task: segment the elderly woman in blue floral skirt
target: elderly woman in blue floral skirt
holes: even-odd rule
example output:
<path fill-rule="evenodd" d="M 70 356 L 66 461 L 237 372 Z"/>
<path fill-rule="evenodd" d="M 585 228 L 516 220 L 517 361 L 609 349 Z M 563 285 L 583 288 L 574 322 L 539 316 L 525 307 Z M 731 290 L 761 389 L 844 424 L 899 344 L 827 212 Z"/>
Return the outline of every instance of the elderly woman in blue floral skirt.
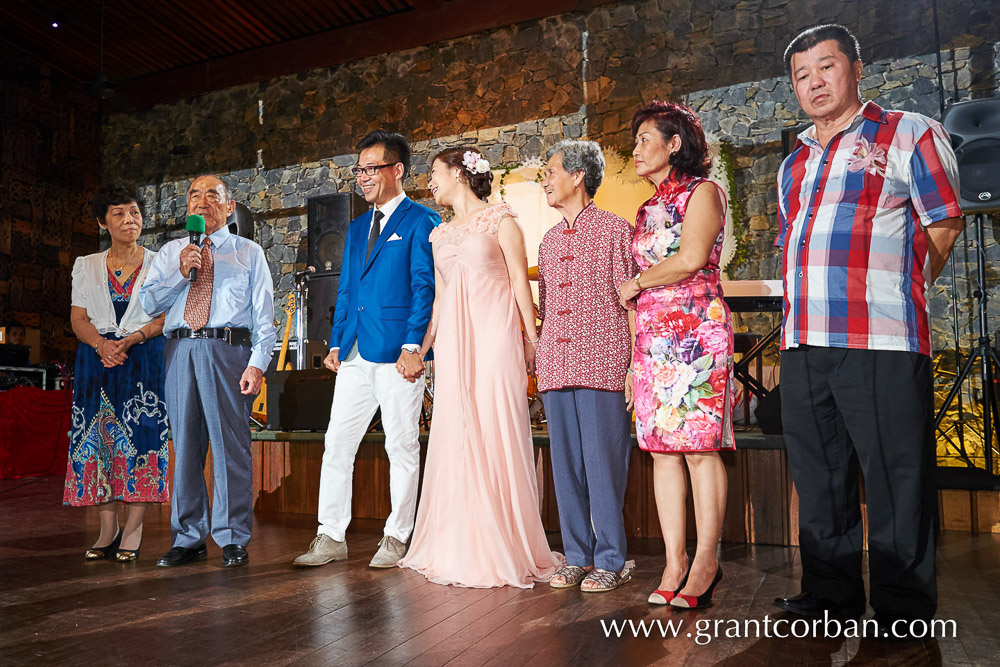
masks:
<path fill-rule="evenodd" d="M 71 440 L 63 500 L 67 506 L 100 506 L 100 535 L 85 555 L 86 560 L 114 559 L 120 562 L 134 561 L 139 555 L 144 512 L 147 504 L 168 501 L 167 415 L 163 397 L 163 316 L 154 319 L 145 313 L 136 297 L 156 253 L 137 245 L 142 229 L 142 200 L 133 186 L 114 184 L 100 188 L 91 207 L 100 227 L 108 232 L 112 243 L 107 250 L 78 258 L 73 267 L 71 325 L 82 344 L 77 349 L 73 395 Z M 119 503 L 127 507 L 124 526 L 119 526 Z"/>

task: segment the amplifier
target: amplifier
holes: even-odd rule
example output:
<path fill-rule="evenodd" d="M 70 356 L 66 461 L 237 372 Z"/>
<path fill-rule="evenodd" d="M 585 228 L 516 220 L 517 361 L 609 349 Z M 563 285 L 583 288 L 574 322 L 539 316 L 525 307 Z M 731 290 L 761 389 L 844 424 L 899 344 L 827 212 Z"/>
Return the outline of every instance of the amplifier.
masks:
<path fill-rule="evenodd" d="M 319 369 L 275 371 L 267 378 L 266 429 L 273 431 L 293 431 L 300 430 L 325 432 L 329 422 L 335 383 L 335 374 L 324 368 Z"/>

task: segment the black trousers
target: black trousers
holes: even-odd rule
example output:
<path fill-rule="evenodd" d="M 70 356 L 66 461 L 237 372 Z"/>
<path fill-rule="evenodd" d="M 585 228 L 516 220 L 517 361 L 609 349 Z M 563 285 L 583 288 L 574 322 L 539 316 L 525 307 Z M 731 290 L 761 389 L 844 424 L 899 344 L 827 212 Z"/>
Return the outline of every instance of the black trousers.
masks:
<path fill-rule="evenodd" d="M 931 619 L 937 608 L 935 549 L 937 498 L 933 477 L 935 469 L 931 359 L 918 353 L 802 346 L 781 352 L 782 421 L 790 468 L 799 498 L 799 535 L 803 572 L 801 589 L 844 605 L 865 600 L 862 573 L 863 530 L 859 503 L 858 466 L 863 472 L 867 509 L 871 607 L 882 617 Z"/>

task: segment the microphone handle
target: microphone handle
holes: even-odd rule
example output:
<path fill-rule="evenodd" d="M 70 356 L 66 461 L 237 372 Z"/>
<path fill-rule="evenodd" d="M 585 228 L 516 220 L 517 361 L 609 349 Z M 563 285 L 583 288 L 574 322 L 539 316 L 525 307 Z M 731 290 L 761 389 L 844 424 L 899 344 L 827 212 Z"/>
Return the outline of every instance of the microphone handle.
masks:
<path fill-rule="evenodd" d="M 201 237 L 201 233 L 194 232 L 189 234 L 189 242 L 195 245 L 200 245 Z M 193 267 L 189 270 L 190 282 L 193 283 L 196 281 L 197 275 L 197 267 Z"/>

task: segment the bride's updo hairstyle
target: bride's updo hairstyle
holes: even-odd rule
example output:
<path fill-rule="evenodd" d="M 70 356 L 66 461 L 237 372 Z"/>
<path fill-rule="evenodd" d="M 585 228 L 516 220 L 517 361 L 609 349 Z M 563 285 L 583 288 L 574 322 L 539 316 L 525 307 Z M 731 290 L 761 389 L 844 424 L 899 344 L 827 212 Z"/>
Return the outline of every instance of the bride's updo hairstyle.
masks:
<path fill-rule="evenodd" d="M 432 161 L 440 161 L 446 165 L 460 170 L 462 180 L 468 183 L 474 194 L 482 201 L 486 201 L 492 191 L 492 182 L 494 177 L 490 169 L 490 165 L 483 154 L 476 148 L 469 146 L 463 146 L 446 149 L 435 155 Z"/>

